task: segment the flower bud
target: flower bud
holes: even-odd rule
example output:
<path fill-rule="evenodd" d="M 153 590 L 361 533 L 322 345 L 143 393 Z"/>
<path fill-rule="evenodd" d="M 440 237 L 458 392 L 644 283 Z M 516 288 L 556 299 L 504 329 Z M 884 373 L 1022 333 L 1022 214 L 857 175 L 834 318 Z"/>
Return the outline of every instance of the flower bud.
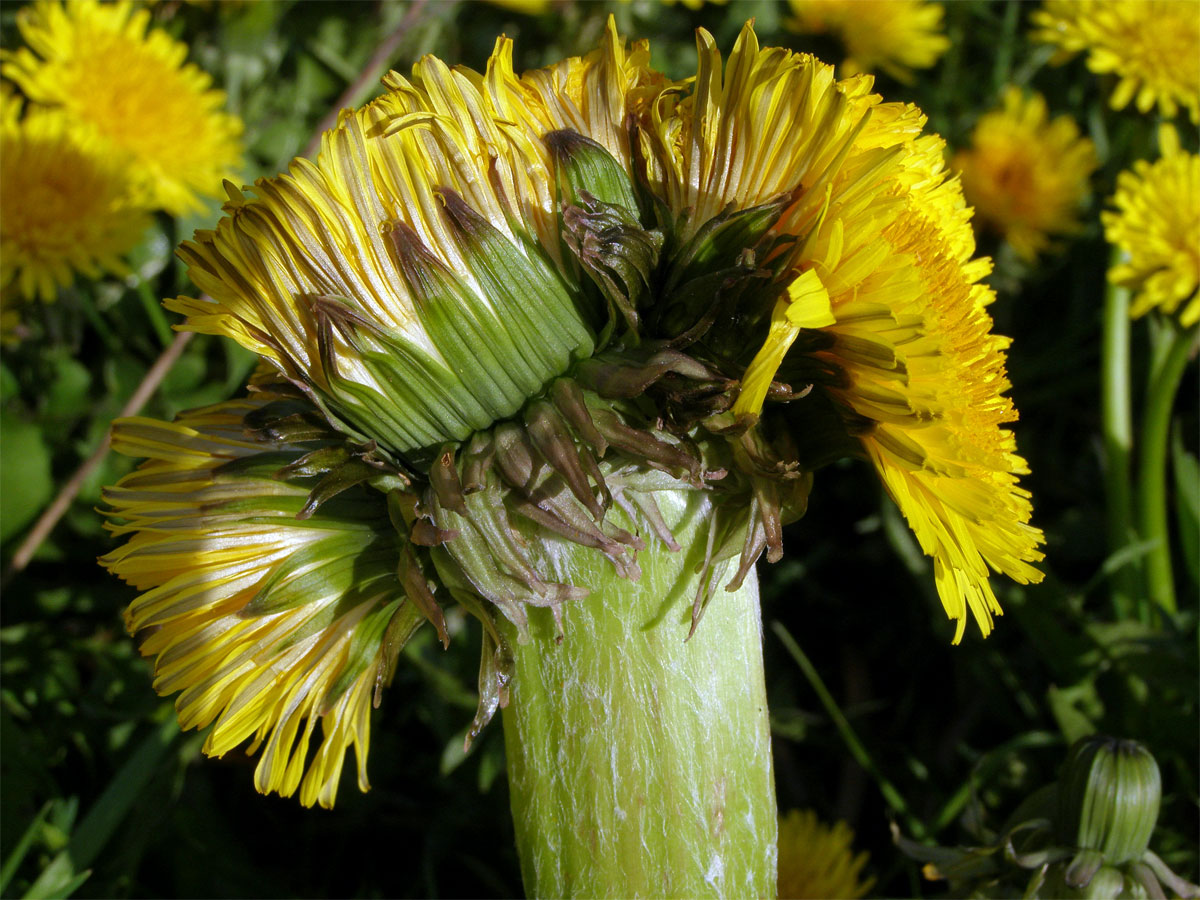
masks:
<path fill-rule="evenodd" d="M 1139 858 L 1146 850 L 1157 819 L 1161 796 L 1161 779 L 1157 763 L 1147 749 L 1138 742 L 1094 735 L 1081 739 L 1072 746 L 1059 785 L 1057 828 L 1060 840 L 1083 849 L 1100 851 L 1109 865 L 1120 865 Z"/>

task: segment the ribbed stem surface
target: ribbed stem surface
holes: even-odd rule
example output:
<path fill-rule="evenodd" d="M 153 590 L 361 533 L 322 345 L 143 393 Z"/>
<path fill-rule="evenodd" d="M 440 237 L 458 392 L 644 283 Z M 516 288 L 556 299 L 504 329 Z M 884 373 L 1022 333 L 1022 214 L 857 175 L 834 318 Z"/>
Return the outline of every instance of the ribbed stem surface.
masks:
<path fill-rule="evenodd" d="M 771 897 L 775 896 L 777 819 L 761 650 L 762 636 L 756 579 L 752 574 L 738 592 L 717 591 L 693 639 L 685 641 L 711 507 L 706 496 L 694 491 L 658 495 L 660 508 L 684 550 L 672 554 L 657 543 L 638 556 L 643 575 L 637 584 L 616 578 L 600 554 L 561 543 L 548 545 L 546 565 L 560 581 L 591 587 L 591 596 L 568 604 L 564 616 L 565 639 L 557 645 L 552 617 L 540 609 L 531 618 L 531 640 L 520 646 L 509 629 L 516 661 L 510 703 L 503 713 L 512 804 L 526 893 L 536 897 Z"/>

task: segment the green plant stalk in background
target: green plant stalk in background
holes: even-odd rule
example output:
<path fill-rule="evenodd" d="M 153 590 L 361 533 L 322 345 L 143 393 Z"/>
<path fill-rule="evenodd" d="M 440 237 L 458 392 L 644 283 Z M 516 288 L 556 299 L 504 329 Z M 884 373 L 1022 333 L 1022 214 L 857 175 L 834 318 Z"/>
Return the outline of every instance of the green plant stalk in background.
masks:
<path fill-rule="evenodd" d="M 1104 300 L 1102 351 L 1102 415 L 1105 456 L 1104 474 L 1107 505 L 1108 552 L 1115 555 L 1135 541 L 1131 484 L 1131 460 L 1133 433 L 1131 402 L 1129 290 L 1108 282 Z M 1122 620 L 1131 614 L 1140 595 L 1138 562 L 1128 560 L 1113 572 L 1111 593 L 1115 617 Z M 1120 251 L 1114 249 L 1112 264 L 1120 262 Z"/>
<path fill-rule="evenodd" d="M 511 697 L 503 716 L 512 806 L 525 889 L 531 897 L 774 897 L 776 890 L 777 816 L 762 657 L 762 635 L 756 576 L 752 572 L 737 592 L 724 591 L 730 572 L 720 582 L 693 637 L 685 642 L 712 510 L 708 496 L 691 490 L 655 494 L 665 519 L 683 549 L 673 554 L 658 542 L 639 555 L 640 581 L 619 580 L 601 554 L 558 541 L 546 546 L 546 573 L 563 582 L 590 586 L 590 596 L 566 604 L 561 644 L 549 611 L 534 610 L 528 643 L 517 644 L 515 629 L 504 623 L 515 658 Z M 615 509 L 619 525 L 630 527 Z"/>
<path fill-rule="evenodd" d="M 1167 493 L 1167 462 L 1172 411 L 1184 370 L 1194 347 L 1200 326 L 1182 328 L 1173 317 L 1168 317 L 1154 335 L 1154 345 L 1139 444 L 1137 523 L 1142 539 L 1154 542 L 1147 554 L 1145 566 L 1149 599 L 1168 615 L 1177 612 L 1172 568 Z"/>

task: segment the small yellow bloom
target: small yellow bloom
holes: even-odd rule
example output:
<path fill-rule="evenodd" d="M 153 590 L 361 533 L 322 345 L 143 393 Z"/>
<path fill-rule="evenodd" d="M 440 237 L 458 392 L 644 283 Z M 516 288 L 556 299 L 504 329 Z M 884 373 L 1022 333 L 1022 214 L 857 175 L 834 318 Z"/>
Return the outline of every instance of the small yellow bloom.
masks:
<path fill-rule="evenodd" d="M 782 900 L 856 900 L 866 895 L 874 883 L 873 877 L 862 881 L 862 871 L 868 860 L 867 852 L 853 853 L 854 831 L 841 820 L 832 826 L 824 825 L 811 810 L 793 810 L 780 819 L 778 847 L 778 897 Z"/>
<path fill-rule="evenodd" d="M 949 39 L 942 33 L 943 5 L 925 0 L 788 0 L 794 18 L 785 23 L 790 29 L 803 33 L 833 33 L 841 40 L 847 54 L 841 69 L 845 75 L 881 71 L 903 82 L 912 82 L 914 69 L 932 68 L 949 46 Z"/>
<path fill-rule="evenodd" d="M 1004 95 L 1002 108 L 981 117 L 972 134 L 971 147 L 956 154 L 951 167 L 960 172 L 965 198 L 975 208 L 978 221 L 1000 233 L 1022 258 L 1031 261 L 1050 246 L 1049 235 L 1068 235 L 1079 231 L 1078 210 L 1089 194 L 1089 178 L 1099 164 L 1091 141 L 1082 137 L 1072 117 L 1065 115 L 1050 120 L 1044 98 L 1038 93 L 1025 96 L 1020 89 L 1010 86 Z"/>
<path fill-rule="evenodd" d="M 1147 113 L 1156 105 L 1164 116 L 1174 117 L 1180 106 L 1188 111 L 1193 122 L 1200 120 L 1200 54 L 1200 4 L 1194 0 L 1047 0 L 1031 18 L 1036 27 L 1032 38 L 1061 48 L 1054 61 L 1062 62 L 1079 52 L 1088 51 L 1087 67 L 1096 74 L 1115 74 L 1119 79 L 1110 99 L 1113 109 L 1121 109 L 1133 101 L 1140 112 Z"/>
<path fill-rule="evenodd" d="M 105 5 L 93 0 L 74 0 L 64 5 L 55 0 L 40 0 L 18 13 L 18 26 L 29 47 L 3 53 L 3 75 L 13 80 L 32 102 L 63 108 L 71 117 L 90 124 L 99 135 L 127 154 L 146 194 L 145 204 L 177 214 L 200 208 L 199 196 L 217 195 L 223 178 L 232 176 L 240 163 L 241 120 L 222 111 L 224 94 L 211 88 L 211 78 L 193 64 L 185 64 L 187 47 L 159 29 L 149 29 L 150 13 L 125 0 Z"/>
<path fill-rule="evenodd" d="M 71 122 L 62 111 L 32 109 L 19 119 L 19 101 L 7 94 L 0 101 L 0 159 L 0 287 L 7 300 L 54 300 L 59 289 L 70 285 L 77 273 L 96 279 L 106 272 L 122 276 L 128 271 L 121 257 L 135 246 L 150 223 L 147 212 L 131 199 L 130 161 L 85 127 Z M 11 320 L 15 309 L 5 310 Z"/>
<path fill-rule="evenodd" d="M 1107 240 L 1127 253 L 1129 259 L 1109 270 L 1109 279 L 1136 292 L 1130 311 L 1135 318 L 1157 307 L 1165 313 L 1177 313 L 1182 324 L 1189 327 L 1200 319 L 1200 156 L 1181 151 L 1175 130 L 1165 125 L 1160 131 L 1161 158 L 1155 162 L 1135 161 L 1133 170 L 1119 173 L 1116 192 L 1110 201 L 1116 210 L 1101 213 Z"/>

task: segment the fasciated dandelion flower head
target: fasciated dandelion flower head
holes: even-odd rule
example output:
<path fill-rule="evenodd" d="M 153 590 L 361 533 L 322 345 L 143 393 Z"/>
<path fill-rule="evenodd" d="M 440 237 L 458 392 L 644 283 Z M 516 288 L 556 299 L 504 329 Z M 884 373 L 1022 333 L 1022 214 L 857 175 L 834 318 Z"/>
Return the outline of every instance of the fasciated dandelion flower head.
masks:
<path fill-rule="evenodd" d="M 955 154 L 951 165 L 960 175 L 966 200 L 975 210 L 977 221 L 1001 235 L 1023 259 L 1031 261 L 1051 246 L 1051 236 L 1071 235 L 1080 229 L 1078 214 L 1089 195 L 1089 179 L 1099 164 L 1092 141 L 1082 137 L 1073 119 L 1067 114 L 1050 119 L 1044 97 L 1037 93 L 1026 94 L 1011 85 L 1004 93 L 1002 108 L 982 115 L 971 135 L 971 146 Z"/>
<path fill-rule="evenodd" d="M 4 76 L 12 79 L 32 102 L 61 109 L 75 119 L 90 125 L 97 135 L 128 156 L 145 195 L 144 204 L 178 215 L 201 207 L 200 197 L 218 195 L 223 178 L 232 176 L 240 164 L 241 120 L 224 112 L 224 93 L 213 89 L 210 76 L 186 60 L 187 47 L 160 29 L 150 28 L 150 10 L 136 8 L 129 0 L 104 5 L 96 0 L 39 0 L 18 12 L 17 25 L 28 46 L 2 54 Z"/>
<path fill-rule="evenodd" d="M 1010 423 L 1003 339 L 990 333 L 986 260 L 975 260 L 969 212 L 919 109 L 880 101 L 865 75 L 842 81 L 811 56 L 761 47 L 747 25 L 727 61 L 702 30 L 696 77 L 676 83 L 650 68 L 646 43 L 625 44 L 611 24 L 596 52 L 518 76 L 503 38 L 482 73 L 424 58 L 407 77 L 389 74 L 384 97 L 341 117 L 314 161 L 296 160 L 287 173 L 229 193 L 225 219 L 180 249 L 204 298 L 171 300 L 192 330 L 230 336 L 266 360 L 252 398 L 166 424 L 137 420 L 119 426 L 119 448 L 152 460 L 109 493 L 111 524 L 132 539 L 105 562 L 144 591 L 130 612 L 165 691 L 180 690 L 185 723 L 227 722 L 217 753 L 246 736 L 279 752 L 261 761 L 259 787 L 332 803 L 330 759 L 366 742 L 368 684 L 384 685 L 395 649 L 422 619 L 448 640 L 441 605 L 456 600 L 485 624 L 478 731 L 507 696 L 506 649 L 492 617 L 503 614 L 522 634 L 530 607 L 549 607 L 568 640 L 570 604 L 586 602 L 587 585 L 553 582 L 536 547 L 542 537 L 606 556 L 618 577 L 639 578 L 638 553 L 680 549 L 653 497 L 660 490 L 709 490 L 715 500 L 690 625 L 745 578 L 761 555 L 782 556 L 782 524 L 802 516 L 817 467 L 848 454 L 870 461 L 933 561 L 938 590 L 960 638 L 970 616 L 986 635 L 998 610 L 988 569 L 1033 582 L 1040 553 Z M 313 534 L 342 526 L 384 530 L 369 548 L 393 564 L 367 599 L 300 602 L 286 585 L 324 567 L 353 568 L 362 540 L 328 548 Z M 225 562 L 243 530 L 263 527 L 270 549 Z M 322 763 L 301 778 L 303 747 L 324 715 Z M 285 541 L 316 541 L 295 572 L 283 566 Z M 274 627 L 304 635 L 278 644 L 250 631 Z M 638 526 L 626 532 L 604 514 L 616 505 Z M 362 728 L 327 721 L 339 709 Z M 358 499 L 329 511 L 348 490 Z"/>
<path fill-rule="evenodd" d="M 1154 309 L 1178 316 L 1182 325 L 1191 326 L 1200 319 L 1200 156 L 1182 151 L 1175 130 L 1165 125 L 1159 132 L 1161 158 L 1154 162 L 1142 160 L 1135 162 L 1132 169 L 1119 173 L 1116 192 L 1109 202 L 1115 208 L 1101 215 L 1107 241 L 1124 251 L 1126 259 L 1109 270 L 1108 277 L 1112 282 L 1134 291 L 1130 313 L 1137 318 Z"/>
<path fill-rule="evenodd" d="M 782 900 L 856 900 L 866 895 L 874 884 L 874 878 L 863 878 L 863 871 L 868 861 L 868 853 L 854 851 L 854 831 L 842 820 L 831 826 L 821 821 L 813 810 L 794 810 L 780 817 L 778 847 L 778 897 Z"/>
<path fill-rule="evenodd" d="M 912 82 L 915 70 L 933 67 L 950 46 L 943 30 L 944 9 L 942 4 L 925 0 L 788 0 L 793 17 L 784 24 L 793 31 L 812 34 L 831 33 L 841 41 L 846 51 L 841 71 L 844 75 L 883 72 L 902 82 Z"/>
<path fill-rule="evenodd" d="M 59 289 L 70 285 L 77 274 L 96 279 L 105 273 L 123 275 L 127 270 L 122 257 L 137 244 L 151 221 L 145 209 L 136 200 L 128 163 L 90 129 L 57 110 L 33 109 L 21 112 L 21 102 L 7 90 L 0 98 L 0 159 L 0 289 L 8 301 L 54 300 Z M 14 306 L 5 310 L 9 319 L 17 313 Z"/>
<path fill-rule="evenodd" d="M 1118 80 L 1109 99 L 1112 107 L 1119 110 L 1132 103 L 1144 114 L 1157 107 L 1165 117 L 1174 117 L 1182 107 L 1196 123 L 1200 118 L 1200 45 L 1200 4 L 1194 0 L 1044 0 L 1041 8 L 1032 14 L 1033 38 L 1061 49 L 1055 60 L 1061 62 L 1083 51 L 1087 54 L 1087 67 L 1096 74 L 1113 76 Z"/>

